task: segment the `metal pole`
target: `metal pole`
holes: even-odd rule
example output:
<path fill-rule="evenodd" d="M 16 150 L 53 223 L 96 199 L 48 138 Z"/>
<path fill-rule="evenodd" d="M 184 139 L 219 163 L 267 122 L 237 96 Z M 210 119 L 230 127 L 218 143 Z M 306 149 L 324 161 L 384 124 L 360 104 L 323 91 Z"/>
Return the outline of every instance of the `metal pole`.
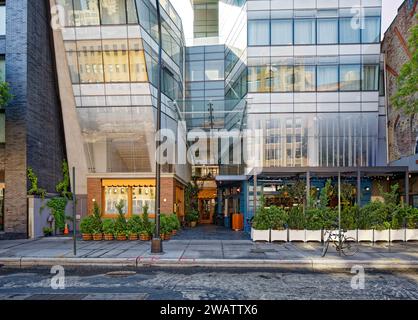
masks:
<path fill-rule="evenodd" d="M 408 169 L 405 173 L 405 202 L 406 206 L 409 206 L 409 174 Z"/>
<path fill-rule="evenodd" d="M 155 230 L 153 238 L 151 244 L 151 253 L 159 254 L 163 252 L 162 242 L 160 236 L 160 200 L 161 174 L 161 170 L 159 158 L 159 152 L 160 140 L 158 136 L 156 143 L 156 184 L 155 215 Z M 158 72 L 157 95 L 157 122 L 156 131 L 157 135 L 161 134 L 160 133 L 161 127 L 161 100 L 162 78 L 162 39 L 161 22 L 160 1 L 156 0 L 157 10 L 158 34 L 159 43 L 158 62 Z"/>
<path fill-rule="evenodd" d="M 254 217 L 255 217 L 257 210 L 257 174 L 255 174 L 254 177 L 254 189 L 253 193 L 254 201 Z"/>
<path fill-rule="evenodd" d="M 342 172 L 338 171 L 338 218 L 339 236 L 339 245 L 340 251 L 339 249 L 339 254 L 341 257 L 342 238 L 341 240 L 341 173 Z"/>
<path fill-rule="evenodd" d="M 76 179 L 75 174 L 75 167 L 72 168 L 73 178 L 73 186 L 72 190 L 73 206 L 73 253 L 75 257 L 77 255 L 76 240 L 76 227 L 77 223 L 76 218 L 76 192 L 75 183 Z"/>

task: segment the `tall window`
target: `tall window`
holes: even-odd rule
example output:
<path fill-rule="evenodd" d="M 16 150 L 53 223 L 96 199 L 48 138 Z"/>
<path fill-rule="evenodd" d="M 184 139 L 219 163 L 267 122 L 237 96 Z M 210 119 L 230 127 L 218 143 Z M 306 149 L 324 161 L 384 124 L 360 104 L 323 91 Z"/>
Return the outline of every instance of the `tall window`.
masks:
<path fill-rule="evenodd" d="M 209 37 L 214 37 L 218 36 L 219 32 L 218 27 L 218 0 L 207 0 L 206 3 L 200 4 L 194 4 L 194 38 Z"/>
<path fill-rule="evenodd" d="M 293 43 L 293 21 L 291 20 L 272 20 L 271 23 L 271 44 L 274 45 L 292 45 Z"/>
<path fill-rule="evenodd" d="M 294 92 L 315 91 L 316 89 L 316 71 L 315 73 L 316 67 L 314 66 L 295 66 L 294 71 L 294 77 L 295 81 L 294 86 Z"/>
<path fill-rule="evenodd" d="M 269 20 L 252 20 L 248 22 L 248 43 L 250 46 L 253 45 L 269 45 L 270 35 Z"/>
<path fill-rule="evenodd" d="M 105 78 L 105 82 L 130 82 L 129 72 L 128 53 L 127 40 L 103 40 L 103 58 Z"/>
<path fill-rule="evenodd" d="M 103 62 L 101 41 L 77 41 L 78 59 L 79 71 L 80 79 L 80 83 L 104 83 L 103 72 Z"/>
<path fill-rule="evenodd" d="M 361 80 L 360 71 L 360 65 L 341 65 L 340 68 L 340 90 L 343 91 L 360 91 L 360 84 Z"/>
<path fill-rule="evenodd" d="M 337 64 L 332 66 L 317 66 L 317 91 L 338 91 L 338 87 L 339 83 L 338 78 L 338 68 Z"/>
<path fill-rule="evenodd" d="M 6 10 L 5 1 L 0 1 L 0 35 L 5 35 L 6 33 Z"/>
<path fill-rule="evenodd" d="M 98 0 L 73 0 L 74 6 L 74 14 L 75 26 L 79 26 L 100 25 L 100 16 L 99 11 L 100 13 L 99 7 Z"/>
<path fill-rule="evenodd" d="M 144 82 L 148 80 L 144 52 L 142 49 L 141 40 L 131 39 L 129 41 L 129 52 L 130 74 L 130 78 L 132 82 Z"/>
<path fill-rule="evenodd" d="M 128 212 L 128 198 L 129 188 L 127 187 L 105 187 L 104 194 L 105 192 L 105 214 L 109 214 L 114 215 L 118 214 L 118 212 L 116 208 L 116 205 L 121 201 L 123 201 L 124 205 L 122 211 L 125 216 Z"/>
<path fill-rule="evenodd" d="M 363 65 L 362 72 L 362 90 L 365 91 L 378 91 L 379 87 L 379 66 L 377 65 Z"/>
<path fill-rule="evenodd" d="M 214 61 L 208 60 L 210 61 L 205 61 L 205 80 L 209 81 L 214 80 L 220 80 L 224 78 L 224 65 L 223 61 L 219 61 L 213 60 Z"/>
<path fill-rule="evenodd" d="M 320 44 L 334 44 L 338 43 L 338 20 L 336 19 L 318 19 L 317 24 L 317 34 L 318 39 L 317 43 Z"/>
<path fill-rule="evenodd" d="M 352 18 L 340 18 L 340 43 L 345 44 L 361 43 L 360 42 L 360 28 L 354 28 L 356 27 L 352 25 Z"/>
<path fill-rule="evenodd" d="M 257 66 L 255 67 L 249 67 L 248 70 L 248 91 L 251 92 L 269 92 L 270 90 L 270 70 L 269 66 Z"/>
<path fill-rule="evenodd" d="M 100 4 L 101 22 L 103 25 L 122 24 L 126 24 L 126 15 L 125 0 L 100 0 Z"/>
<path fill-rule="evenodd" d="M 380 18 L 378 17 L 365 17 L 364 20 L 364 27 L 362 30 L 362 43 L 379 43 L 380 41 Z"/>
<path fill-rule="evenodd" d="M 277 92 L 292 92 L 293 90 L 293 66 L 279 65 L 272 65 L 271 68 L 272 84 L 272 91 Z"/>
<path fill-rule="evenodd" d="M 306 45 L 315 44 L 316 40 L 316 36 L 315 19 L 297 19 L 294 21 L 294 25 L 295 31 L 294 29 L 295 37 L 295 44 L 304 45 Z"/>

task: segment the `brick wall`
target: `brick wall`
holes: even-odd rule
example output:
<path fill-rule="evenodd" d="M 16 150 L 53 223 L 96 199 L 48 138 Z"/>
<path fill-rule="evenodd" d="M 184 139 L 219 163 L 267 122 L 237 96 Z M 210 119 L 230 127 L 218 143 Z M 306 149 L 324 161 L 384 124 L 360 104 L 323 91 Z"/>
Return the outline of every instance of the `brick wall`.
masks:
<path fill-rule="evenodd" d="M 396 80 L 399 73 L 404 63 L 410 60 L 410 53 L 408 47 L 408 39 L 410 35 L 409 29 L 418 22 L 414 16 L 414 11 L 409 10 L 405 2 L 400 9 L 396 18 L 386 33 L 382 45 L 382 50 L 386 55 L 386 68 L 387 84 L 386 93 L 389 99 L 388 111 L 388 127 L 389 159 L 391 162 L 414 154 L 415 143 L 418 136 L 418 115 L 412 116 L 406 116 L 400 111 L 393 109 L 390 103 L 390 97 L 396 93 L 397 89 Z"/>
<path fill-rule="evenodd" d="M 161 198 L 160 203 L 161 213 L 169 214 L 174 212 L 175 187 L 175 179 L 171 177 L 170 178 L 166 177 L 162 177 L 161 180 Z M 164 202 L 164 199 L 166 199 L 166 202 Z"/>
<path fill-rule="evenodd" d="M 95 200 L 98 204 L 102 211 L 103 213 L 102 202 L 102 186 L 101 179 L 99 178 L 88 178 L 87 181 L 87 206 L 88 214 L 92 213 L 93 207 L 93 200 Z"/>

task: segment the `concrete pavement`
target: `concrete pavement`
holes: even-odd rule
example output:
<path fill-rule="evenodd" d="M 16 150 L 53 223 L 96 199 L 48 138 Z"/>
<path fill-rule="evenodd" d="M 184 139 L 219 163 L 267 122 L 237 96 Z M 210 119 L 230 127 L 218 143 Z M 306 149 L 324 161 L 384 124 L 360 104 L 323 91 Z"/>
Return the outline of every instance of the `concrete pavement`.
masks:
<path fill-rule="evenodd" d="M 347 270 L 354 265 L 360 265 L 366 268 L 385 270 L 408 269 L 418 269 L 418 243 L 396 243 L 360 244 L 360 250 L 354 257 L 339 257 L 334 248 L 330 248 L 325 258 L 321 257 L 322 244 L 318 243 L 254 243 L 250 240 L 177 240 L 175 236 L 172 240 L 163 242 L 164 254 L 160 255 L 151 255 L 150 250 L 150 243 L 138 241 L 130 242 L 107 241 L 93 242 L 77 241 L 77 255 L 73 256 L 73 243 L 71 238 L 46 238 L 35 240 L 6 240 L 0 241 L 0 265 L 22 268 L 57 265 L 70 266 L 114 266 L 123 267 L 160 266 L 172 266 L 176 267 L 187 266 L 224 267 L 267 267 L 287 269 L 308 269 L 312 270 L 341 269 Z"/>

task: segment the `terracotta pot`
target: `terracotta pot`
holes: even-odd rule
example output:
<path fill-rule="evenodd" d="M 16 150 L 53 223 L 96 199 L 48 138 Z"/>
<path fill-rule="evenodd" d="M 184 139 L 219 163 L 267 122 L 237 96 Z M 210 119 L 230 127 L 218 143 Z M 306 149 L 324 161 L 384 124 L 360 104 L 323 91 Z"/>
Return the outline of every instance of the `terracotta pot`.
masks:
<path fill-rule="evenodd" d="M 177 230 L 173 230 L 172 232 L 172 236 L 178 235 L 177 234 Z"/>
<path fill-rule="evenodd" d="M 103 239 L 103 234 L 93 234 L 93 240 L 96 241 L 102 241 Z"/>
<path fill-rule="evenodd" d="M 140 234 L 140 237 L 139 237 L 141 241 L 150 241 L 151 239 L 150 235 L 146 234 Z"/>
<path fill-rule="evenodd" d="M 104 234 L 104 240 L 106 241 L 110 241 L 114 240 L 114 238 L 113 234 Z"/>
<path fill-rule="evenodd" d="M 166 240 L 166 241 L 170 240 L 171 237 L 170 234 L 166 233 L 167 234 L 161 234 L 160 236 L 161 240 Z"/>
<path fill-rule="evenodd" d="M 132 241 L 137 241 L 138 239 L 138 235 L 136 234 L 130 234 L 129 236 L 129 240 Z"/>
<path fill-rule="evenodd" d="M 196 221 L 192 221 L 191 220 L 190 225 L 192 228 L 196 227 L 197 223 Z"/>
<path fill-rule="evenodd" d="M 82 234 L 82 239 L 85 241 L 91 241 L 93 238 L 92 234 Z"/>
<path fill-rule="evenodd" d="M 118 241 L 126 241 L 127 239 L 126 235 L 118 235 L 117 238 Z"/>

